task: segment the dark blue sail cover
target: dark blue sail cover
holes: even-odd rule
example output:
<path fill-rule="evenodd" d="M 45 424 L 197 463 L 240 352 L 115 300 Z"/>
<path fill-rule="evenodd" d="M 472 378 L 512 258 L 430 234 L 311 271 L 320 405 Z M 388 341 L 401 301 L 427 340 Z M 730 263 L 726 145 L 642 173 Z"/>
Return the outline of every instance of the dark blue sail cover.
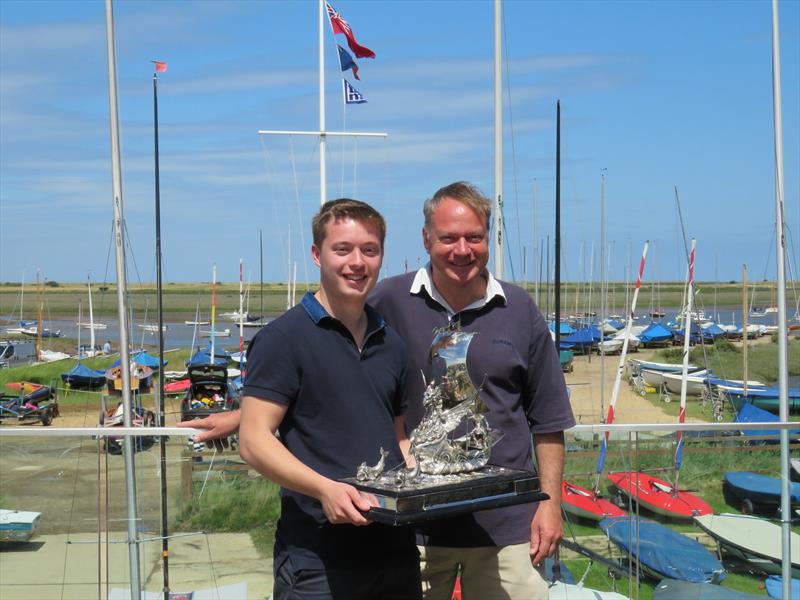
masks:
<path fill-rule="evenodd" d="M 105 372 L 102 370 L 94 370 L 79 362 L 69 371 L 61 374 L 61 377 L 64 382 L 71 385 L 82 385 L 92 387 L 98 387 L 106 382 Z"/>
<path fill-rule="evenodd" d="M 781 480 L 777 478 L 750 472 L 726 472 L 723 480 L 730 490 L 743 499 L 748 499 L 756 503 L 764 504 L 779 505 L 781 493 Z M 800 483 L 790 483 L 790 501 L 792 505 L 800 504 Z"/>
<path fill-rule="evenodd" d="M 721 581 L 725 577 L 724 566 L 702 544 L 651 520 L 626 517 L 602 520 L 599 525 L 617 546 L 637 559 L 644 567 L 667 578 L 698 583 L 707 582 L 712 583 Z"/>
<path fill-rule="evenodd" d="M 673 338 L 673 331 L 668 327 L 660 323 L 653 322 L 638 335 L 639 338 L 642 343 L 657 342 L 661 342 L 669 340 Z"/>

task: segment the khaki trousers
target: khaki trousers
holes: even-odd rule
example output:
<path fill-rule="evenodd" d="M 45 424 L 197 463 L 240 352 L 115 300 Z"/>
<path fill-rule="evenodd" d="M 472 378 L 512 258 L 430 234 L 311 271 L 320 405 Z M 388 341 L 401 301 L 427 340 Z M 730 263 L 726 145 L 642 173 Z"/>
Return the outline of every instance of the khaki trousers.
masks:
<path fill-rule="evenodd" d="M 549 595 L 547 584 L 540 572 L 531 565 L 528 543 L 503 547 L 452 548 L 429 546 L 419 546 L 423 596 L 424 600 L 450 600 L 460 564 L 462 600 L 547 600 Z"/>

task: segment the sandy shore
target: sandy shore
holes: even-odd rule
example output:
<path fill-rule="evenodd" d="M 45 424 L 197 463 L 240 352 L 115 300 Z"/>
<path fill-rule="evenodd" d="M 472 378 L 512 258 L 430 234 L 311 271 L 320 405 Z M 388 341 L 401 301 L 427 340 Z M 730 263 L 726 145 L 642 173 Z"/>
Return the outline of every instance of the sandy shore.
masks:
<path fill-rule="evenodd" d="M 606 356 L 604 366 L 600 356 L 594 354 L 591 359 L 587 356 L 576 356 L 573 363 L 574 371 L 564 375 L 570 389 L 572 406 L 577 422 L 581 424 L 593 424 L 601 422 L 601 388 L 600 381 L 604 382 L 602 409 L 602 417 L 606 416 L 619 363 L 619 356 Z M 627 377 L 623 374 L 615 410 L 614 423 L 675 423 L 676 417 L 666 414 L 661 408 L 655 406 L 648 400 L 638 395 L 627 382 Z M 652 360 L 656 350 L 641 350 L 628 357 Z M 702 422 L 699 420 L 686 417 L 688 422 Z M 601 369 L 604 375 L 601 379 Z"/>

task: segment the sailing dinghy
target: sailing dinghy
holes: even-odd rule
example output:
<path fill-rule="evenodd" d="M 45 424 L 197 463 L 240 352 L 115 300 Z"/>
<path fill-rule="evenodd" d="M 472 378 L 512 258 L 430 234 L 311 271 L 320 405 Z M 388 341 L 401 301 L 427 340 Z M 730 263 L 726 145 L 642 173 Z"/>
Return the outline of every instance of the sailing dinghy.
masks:
<path fill-rule="evenodd" d="M 694 519 L 698 526 L 715 539 L 722 554 L 744 562 L 750 567 L 765 573 L 781 574 L 781 527 L 763 518 L 745 515 L 725 513 L 717 515 L 702 515 Z M 800 536 L 792 531 L 790 538 L 793 577 L 800 578 Z"/>
<path fill-rule="evenodd" d="M 725 578 L 725 571 L 721 563 L 700 543 L 652 520 L 626 517 L 614 519 L 605 519 L 599 524 L 610 540 L 632 559 L 638 561 L 644 573 L 658 580 L 668 578 L 697 583 L 716 583 Z"/>
<path fill-rule="evenodd" d="M 711 506 L 699 497 L 685 490 L 677 489 L 669 483 L 644 472 L 616 472 L 608 474 L 608 478 L 616 489 L 625 496 L 635 501 L 641 506 L 657 514 L 675 519 L 690 519 L 696 516 L 709 514 L 713 512 Z"/>
<path fill-rule="evenodd" d="M 781 497 L 781 479 L 751 472 L 727 472 L 724 476 L 723 490 L 726 495 L 726 500 L 731 497 L 728 503 L 737 506 L 737 499 L 741 504 L 742 513 L 749 514 L 756 512 L 773 512 L 779 510 Z M 791 483 L 790 492 L 790 503 L 794 506 L 800 505 L 800 483 Z"/>

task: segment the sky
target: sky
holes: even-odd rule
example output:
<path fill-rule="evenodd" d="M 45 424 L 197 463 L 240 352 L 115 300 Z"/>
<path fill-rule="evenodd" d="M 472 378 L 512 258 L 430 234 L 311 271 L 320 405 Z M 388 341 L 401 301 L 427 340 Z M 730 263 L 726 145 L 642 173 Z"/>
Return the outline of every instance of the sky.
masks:
<path fill-rule="evenodd" d="M 696 279 L 738 282 L 746 262 L 750 281 L 775 278 L 775 169 L 770 1 L 549 1 L 505 1 L 503 9 L 505 280 L 544 278 L 542 262 L 554 240 L 556 101 L 561 103 L 562 279 L 586 281 L 600 276 L 600 199 L 604 196 L 607 277 L 622 281 L 638 261 L 645 239 L 651 243 L 644 280 L 683 280 L 687 263 L 676 204 L 676 188 L 687 236 L 697 238 Z M 158 95 L 163 272 L 165 281 L 210 281 L 213 263 L 221 281 L 237 281 L 241 257 L 246 279 L 259 280 L 262 238 L 264 281 L 319 280 L 310 257 L 310 219 L 319 206 L 319 152 L 316 137 L 258 135 L 258 130 L 319 130 L 318 3 L 313 1 L 114 1 L 128 282 L 155 281 L 155 229 L 152 60 L 166 61 L 168 70 L 158 76 Z M 452 2 L 338 0 L 334 5 L 376 59 L 358 59 L 360 81 L 343 74 L 369 102 L 344 107 L 336 44 L 347 45 L 324 24 L 326 130 L 388 133 L 388 138 L 328 138 L 328 197 L 354 197 L 372 203 L 389 221 L 383 274 L 394 275 L 424 263 L 421 204 L 440 187 L 457 180 L 472 181 L 490 197 L 494 194 L 493 3 L 487 0 Z M 32 281 L 38 268 L 48 280 L 113 282 L 111 147 L 104 1 L 1 0 L 0 5 L 0 281 Z M 800 1 L 780 1 L 785 216 L 793 271 L 800 251 Z"/>

